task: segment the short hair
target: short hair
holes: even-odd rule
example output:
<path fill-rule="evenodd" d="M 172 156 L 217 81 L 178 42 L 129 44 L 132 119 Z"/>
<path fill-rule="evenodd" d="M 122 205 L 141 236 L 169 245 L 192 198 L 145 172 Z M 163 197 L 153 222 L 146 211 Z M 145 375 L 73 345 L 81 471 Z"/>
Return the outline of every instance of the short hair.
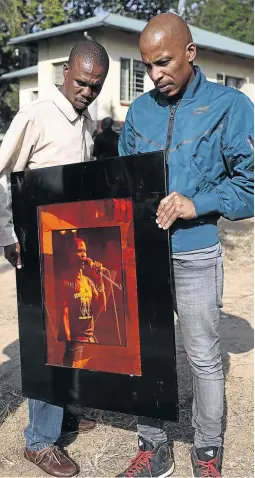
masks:
<path fill-rule="evenodd" d="M 113 126 L 113 122 L 114 123 L 112 118 L 111 117 L 107 117 L 103 119 L 101 125 L 103 130 L 109 128 L 111 128 Z"/>
<path fill-rule="evenodd" d="M 97 65 L 102 67 L 108 73 L 109 65 L 109 57 L 107 52 L 103 46 L 99 43 L 92 40 L 85 40 L 76 44 L 72 49 L 69 57 L 68 64 L 71 68 L 77 58 L 84 58 L 88 62 L 92 63 L 96 63 Z"/>
<path fill-rule="evenodd" d="M 78 237 L 74 237 L 72 243 L 73 241 L 73 246 L 76 245 L 77 247 L 78 243 L 82 243 L 81 242 L 85 244 L 85 248 L 86 247 L 86 243 L 85 243 L 84 239 L 82 239 Z"/>

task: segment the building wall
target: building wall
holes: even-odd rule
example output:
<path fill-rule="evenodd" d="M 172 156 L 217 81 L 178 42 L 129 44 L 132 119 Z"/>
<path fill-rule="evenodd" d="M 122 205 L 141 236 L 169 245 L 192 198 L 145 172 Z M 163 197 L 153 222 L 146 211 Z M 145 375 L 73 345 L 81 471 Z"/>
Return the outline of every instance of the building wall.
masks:
<path fill-rule="evenodd" d="M 96 102 L 92 105 L 91 110 L 92 116 L 97 115 L 97 119 L 100 120 L 107 116 L 111 116 L 116 121 L 124 122 L 128 110 L 129 104 L 120 102 L 120 58 L 124 58 L 137 60 L 141 60 L 140 52 L 138 46 L 139 37 L 138 34 L 126 32 L 122 32 L 118 30 L 105 30 L 100 31 L 97 35 L 97 40 L 103 44 L 109 54 L 110 60 L 110 66 L 108 75 L 101 93 Z M 154 86 L 147 74 L 146 74 L 144 85 L 145 91 L 149 91 Z"/>
<path fill-rule="evenodd" d="M 20 79 L 19 98 L 19 102 L 20 106 L 22 106 L 29 103 L 30 102 L 35 98 L 33 97 L 35 92 L 38 92 L 38 80 L 37 75 L 32 75 L 34 76 L 24 77 Z"/>
<path fill-rule="evenodd" d="M 41 91 L 54 82 L 54 64 L 60 63 L 66 61 L 72 48 L 74 44 L 84 39 L 84 35 L 81 33 L 77 33 L 79 34 L 67 35 L 54 38 L 50 38 L 40 42 L 38 50 L 38 82 L 39 90 Z"/>
<path fill-rule="evenodd" d="M 200 67 L 203 72 L 206 76 L 209 81 L 217 82 L 217 73 L 221 73 L 238 78 L 247 78 L 247 82 L 242 86 L 241 91 L 245 93 L 254 102 L 254 69 L 253 60 L 230 55 L 222 54 L 206 50 L 199 49 L 197 55 L 196 62 Z"/>
<path fill-rule="evenodd" d="M 132 58 L 137 60 L 141 60 L 138 44 L 139 36 L 135 33 L 121 31 L 113 29 L 100 28 L 93 30 L 89 30 L 88 33 L 91 37 L 104 45 L 110 57 L 110 69 L 103 88 L 98 98 L 90 107 L 90 111 L 96 127 L 105 116 L 111 116 L 117 122 L 122 123 L 125 119 L 129 104 L 120 103 L 120 58 Z M 198 52 L 196 62 L 200 67 L 209 80 L 217 82 L 217 73 L 222 73 L 239 78 L 248 78 L 249 83 L 245 84 L 241 89 L 253 100 L 253 88 L 254 84 L 253 65 L 252 60 L 244 59 L 237 57 L 199 49 Z M 72 47 L 76 42 L 84 39 L 84 35 L 81 31 L 80 33 L 53 38 L 40 42 L 38 56 L 38 84 L 39 92 L 42 92 L 46 87 L 54 82 L 54 64 L 61 63 L 67 60 Z M 20 105 L 31 101 L 31 92 L 36 89 L 36 81 L 35 77 L 21 79 L 20 84 Z M 152 82 L 146 74 L 144 86 L 145 91 L 150 90 L 153 86 Z"/>

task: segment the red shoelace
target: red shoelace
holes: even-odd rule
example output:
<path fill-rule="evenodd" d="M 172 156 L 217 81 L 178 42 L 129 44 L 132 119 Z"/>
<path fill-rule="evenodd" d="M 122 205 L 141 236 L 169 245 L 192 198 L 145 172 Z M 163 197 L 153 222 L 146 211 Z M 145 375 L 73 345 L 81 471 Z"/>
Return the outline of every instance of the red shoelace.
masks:
<path fill-rule="evenodd" d="M 198 465 L 200 470 L 201 476 L 206 477 L 215 477 L 220 478 L 221 476 L 219 472 L 216 467 L 217 465 L 218 460 L 219 459 L 215 458 L 214 459 L 207 461 L 196 460 L 197 465 Z"/>
<path fill-rule="evenodd" d="M 136 471 L 141 471 L 144 466 L 148 466 L 147 467 L 151 475 L 151 468 L 149 460 L 152 456 L 152 451 L 139 451 L 139 452 L 136 457 L 132 460 L 130 465 L 126 471 L 126 476 L 131 478 L 135 476 Z"/>

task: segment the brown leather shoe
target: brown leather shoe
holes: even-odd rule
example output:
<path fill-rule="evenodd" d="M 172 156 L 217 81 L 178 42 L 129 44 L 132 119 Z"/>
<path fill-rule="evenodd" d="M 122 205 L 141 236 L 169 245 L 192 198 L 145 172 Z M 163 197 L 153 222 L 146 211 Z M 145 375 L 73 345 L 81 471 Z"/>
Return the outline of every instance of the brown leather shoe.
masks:
<path fill-rule="evenodd" d="M 25 448 L 24 453 L 24 457 L 30 462 L 38 467 L 42 471 L 50 476 L 63 478 L 68 477 L 72 477 L 77 475 L 79 471 L 79 467 L 57 446 L 46 448 L 39 450 L 32 450 Z"/>

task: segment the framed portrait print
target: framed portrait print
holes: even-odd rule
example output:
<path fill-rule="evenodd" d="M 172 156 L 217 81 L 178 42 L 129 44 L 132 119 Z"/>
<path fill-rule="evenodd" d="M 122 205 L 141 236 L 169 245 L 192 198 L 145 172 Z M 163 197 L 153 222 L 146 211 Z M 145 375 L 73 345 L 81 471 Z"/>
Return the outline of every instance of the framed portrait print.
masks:
<path fill-rule="evenodd" d="M 12 174 L 13 213 L 15 229 L 21 245 L 23 268 L 17 271 L 17 288 L 23 394 L 27 397 L 41 400 L 62 406 L 66 404 L 90 407 L 176 421 L 178 417 L 178 406 L 173 313 L 171 290 L 171 275 L 169 234 L 156 226 L 156 212 L 159 202 L 166 195 L 167 173 L 163 151 L 147 154 L 26 171 Z"/>

